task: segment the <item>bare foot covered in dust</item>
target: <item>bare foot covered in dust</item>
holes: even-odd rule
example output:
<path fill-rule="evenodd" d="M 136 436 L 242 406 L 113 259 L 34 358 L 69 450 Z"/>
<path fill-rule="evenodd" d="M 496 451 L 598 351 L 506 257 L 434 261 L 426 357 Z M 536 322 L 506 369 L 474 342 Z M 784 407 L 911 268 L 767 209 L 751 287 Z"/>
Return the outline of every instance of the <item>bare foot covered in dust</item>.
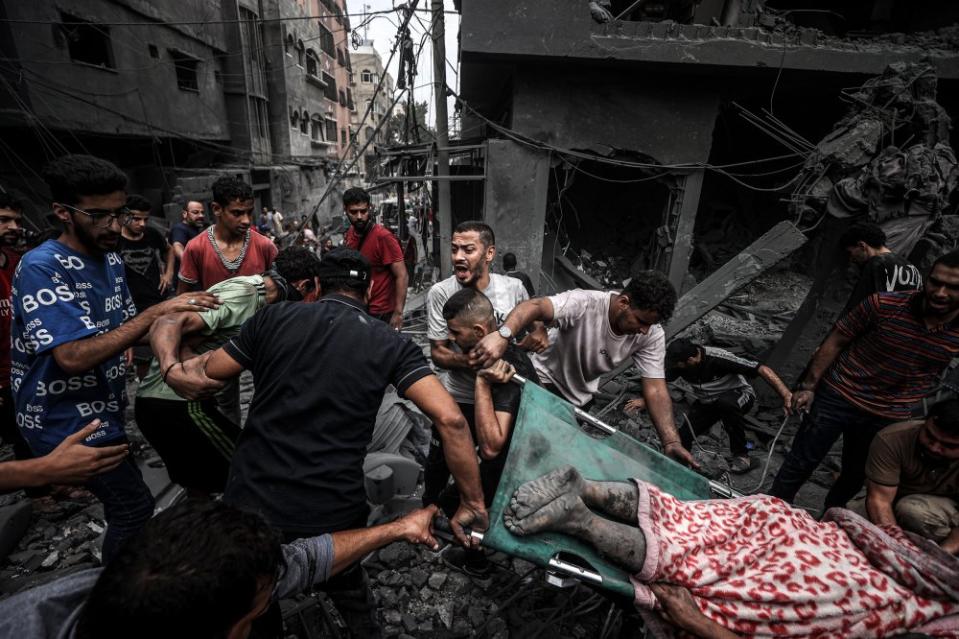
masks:
<path fill-rule="evenodd" d="M 574 467 L 568 465 L 559 468 L 537 479 L 526 482 L 516 490 L 508 506 L 508 510 L 513 512 L 517 519 L 523 519 L 564 494 L 571 494 L 577 497 L 581 496 L 586 482 Z"/>
<path fill-rule="evenodd" d="M 552 531 L 575 535 L 584 530 L 592 516 L 592 514 L 580 497 L 567 491 L 525 517 L 519 517 L 511 507 L 506 508 L 504 514 L 504 522 L 508 530 L 514 534 L 522 536 L 547 531 Z"/>

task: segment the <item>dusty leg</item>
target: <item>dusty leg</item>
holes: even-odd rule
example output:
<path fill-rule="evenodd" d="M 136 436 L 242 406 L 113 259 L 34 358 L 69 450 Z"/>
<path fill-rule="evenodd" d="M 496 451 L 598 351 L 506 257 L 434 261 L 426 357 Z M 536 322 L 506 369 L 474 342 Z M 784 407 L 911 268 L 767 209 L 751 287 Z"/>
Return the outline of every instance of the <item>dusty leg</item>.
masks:
<path fill-rule="evenodd" d="M 524 517 L 519 517 L 509 506 L 504 514 L 504 524 L 514 534 L 522 536 L 548 531 L 560 532 L 580 538 L 594 546 L 601 553 L 631 572 L 639 572 L 643 566 L 646 551 L 644 534 L 637 528 L 608 520 L 593 513 L 579 497 L 570 493 L 566 493 L 557 497 L 539 509 Z M 629 485 L 612 483 L 618 488 Z"/>
<path fill-rule="evenodd" d="M 582 494 L 582 498 L 587 506 L 593 510 L 602 512 L 628 523 L 633 523 L 637 522 L 638 504 L 638 488 L 631 482 L 619 482 L 593 481 L 585 480 Z"/>
<path fill-rule="evenodd" d="M 567 493 L 579 496 L 583 489 L 584 480 L 577 470 L 571 466 L 563 466 L 537 479 L 526 482 L 515 491 L 508 508 L 519 518 L 525 518 L 555 499 Z"/>
<path fill-rule="evenodd" d="M 564 466 L 536 479 L 525 483 L 516 490 L 508 506 L 516 518 L 521 519 L 527 517 L 561 496 L 567 494 L 581 497 L 587 506 L 591 509 L 607 513 L 618 519 L 628 522 L 635 522 L 637 513 L 638 495 L 635 484 L 624 482 L 612 482 L 585 480 L 575 467 Z"/>

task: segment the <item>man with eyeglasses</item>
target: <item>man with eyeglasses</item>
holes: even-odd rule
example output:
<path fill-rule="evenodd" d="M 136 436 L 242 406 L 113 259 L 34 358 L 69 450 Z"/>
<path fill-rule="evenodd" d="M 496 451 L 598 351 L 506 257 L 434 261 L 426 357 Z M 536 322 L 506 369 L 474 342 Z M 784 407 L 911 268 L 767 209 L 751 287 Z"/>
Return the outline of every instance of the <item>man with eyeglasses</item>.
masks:
<path fill-rule="evenodd" d="M 110 162 L 87 155 L 67 155 L 52 161 L 43 171 L 53 199 L 52 210 L 64 228 L 58 238 L 47 241 L 21 258 L 13 284 L 14 305 L 11 379 L 19 428 L 35 455 L 45 455 L 96 419 L 101 426 L 83 440 L 88 445 L 97 447 L 125 443 L 125 350 L 144 338 L 154 320 L 167 313 L 218 307 L 216 297 L 206 292 L 191 293 L 153 306 L 138 314 L 131 297 L 122 260 L 116 251 L 123 225 L 130 220 L 125 199 L 126 176 Z M 128 458 L 113 469 L 92 478 L 84 485 L 102 501 L 108 526 L 102 549 L 103 561 L 108 562 L 126 539 L 136 534 L 153 513 L 154 501 L 136 465 Z"/>
<path fill-rule="evenodd" d="M 270 267 L 278 252 L 276 244 L 252 229 L 255 203 L 252 187 L 240 179 L 232 177 L 221 177 L 212 184 L 213 199 L 212 208 L 216 223 L 188 243 L 182 257 L 179 275 L 178 294 L 194 290 L 204 290 L 217 283 L 236 276 L 247 276 L 260 274 Z"/>

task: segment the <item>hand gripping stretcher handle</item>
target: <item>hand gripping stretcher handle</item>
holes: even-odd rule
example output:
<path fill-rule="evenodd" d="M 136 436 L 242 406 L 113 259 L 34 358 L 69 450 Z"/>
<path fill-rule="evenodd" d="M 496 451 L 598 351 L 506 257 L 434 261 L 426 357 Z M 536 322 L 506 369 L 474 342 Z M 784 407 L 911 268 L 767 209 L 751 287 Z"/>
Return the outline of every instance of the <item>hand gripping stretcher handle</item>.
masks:
<path fill-rule="evenodd" d="M 603 584 L 603 577 L 598 573 L 581 567 L 575 564 L 553 557 L 548 562 L 548 569 L 560 572 L 572 577 L 589 581 L 598 584 Z M 449 519 L 443 515 L 436 515 L 432 521 L 433 534 L 452 543 L 454 539 Z M 484 538 L 483 533 L 473 531 L 467 527 L 463 531 L 473 539 L 482 542 Z"/>

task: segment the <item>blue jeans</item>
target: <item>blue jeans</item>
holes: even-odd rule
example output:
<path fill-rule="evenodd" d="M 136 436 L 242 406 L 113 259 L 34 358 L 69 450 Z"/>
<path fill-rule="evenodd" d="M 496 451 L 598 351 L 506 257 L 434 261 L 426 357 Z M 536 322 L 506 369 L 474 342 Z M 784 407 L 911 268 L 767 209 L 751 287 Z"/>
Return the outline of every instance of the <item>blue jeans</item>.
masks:
<path fill-rule="evenodd" d="M 115 469 L 95 476 L 86 482 L 86 487 L 103 503 L 107 528 L 101 552 L 103 565 L 107 563 L 116 555 L 124 542 L 138 534 L 146 522 L 152 517 L 155 504 L 154 499 L 139 470 L 131 459 L 127 458 Z"/>
<path fill-rule="evenodd" d="M 863 411 L 826 386 L 822 386 L 816 395 L 809 413 L 805 415 L 788 454 L 785 458 L 775 478 L 769 494 L 791 503 L 802 485 L 806 482 L 828 453 L 841 434 L 843 438 L 842 467 L 840 475 L 826 496 L 824 508 L 843 507 L 861 488 L 865 479 L 865 467 L 870 445 L 874 436 L 884 427 L 896 421 Z"/>

